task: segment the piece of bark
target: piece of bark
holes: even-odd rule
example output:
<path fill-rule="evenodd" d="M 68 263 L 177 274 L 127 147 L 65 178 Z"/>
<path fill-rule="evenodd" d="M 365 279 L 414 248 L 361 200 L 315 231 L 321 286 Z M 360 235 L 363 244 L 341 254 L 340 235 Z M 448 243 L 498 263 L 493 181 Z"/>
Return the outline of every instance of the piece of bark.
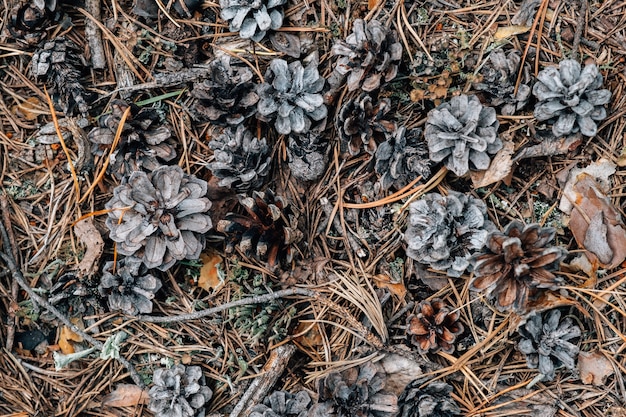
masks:
<path fill-rule="evenodd" d="M 106 68 L 106 60 L 100 31 L 95 22 L 96 21 L 101 21 L 101 0 L 85 0 L 85 10 L 92 15 L 93 19 L 86 19 L 85 26 L 85 36 L 89 45 L 90 50 L 92 67 L 95 69 L 102 69 Z"/>

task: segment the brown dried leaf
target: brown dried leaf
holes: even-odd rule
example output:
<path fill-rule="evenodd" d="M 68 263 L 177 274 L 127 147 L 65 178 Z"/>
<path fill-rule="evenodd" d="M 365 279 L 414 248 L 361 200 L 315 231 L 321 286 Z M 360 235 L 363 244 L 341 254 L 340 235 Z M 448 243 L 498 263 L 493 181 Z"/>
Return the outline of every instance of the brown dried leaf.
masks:
<path fill-rule="evenodd" d="M 368 0 L 368 10 L 373 10 L 376 6 L 378 4 L 379 0 Z"/>
<path fill-rule="evenodd" d="M 485 187 L 504 179 L 510 174 L 513 162 L 511 157 L 514 151 L 514 144 L 510 141 L 505 141 L 501 150 L 496 153 L 491 162 L 488 169 L 484 171 L 470 171 L 470 175 L 474 188 L 478 188 Z"/>
<path fill-rule="evenodd" d="M 584 384 L 604 385 L 606 378 L 614 373 L 614 369 L 610 360 L 605 355 L 598 351 L 592 352 L 580 352 L 578 358 L 578 368 L 580 372 L 580 378 Z"/>
<path fill-rule="evenodd" d="M 296 334 L 305 333 L 300 336 L 294 338 L 294 341 L 306 348 L 315 348 L 323 344 L 323 340 L 322 336 L 320 332 L 319 325 L 308 322 L 300 322 L 293 332 Z"/>
<path fill-rule="evenodd" d="M 530 30 L 530 26 L 520 25 L 513 25 L 511 26 L 499 27 L 494 35 L 494 40 L 501 40 L 513 36 L 525 33 Z"/>
<path fill-rule="evenodd" d="M 149 400 L 148 391 L 146 390 L 142 390 L 139 386 L 132 384 L 118 384 L 114 391 L 108 394 L 102 399 L 102 407 L 120 407 L 135 406 L 139 404 L 147 404 Z"/>
<path fill-rule="evenodd" d="M 576 134 L 556 139 L 550 139 L 542 140 L 540 144 L 522 149 L 513 159 L 514 162 L 523 159 L 527 158 L 549 156 L 565 154 L 575 150 L 582 144 L 582 135 L 579 133 Z"/>
<path fill-rule="evenodd" d="M 223 263 L 223 259 L 220 255 L 213 251 L 210 251 L 206 253 L 201 253 L 200 258 L 203 264 L 200 271 L 200 275 L 198 279 L 198 286 L 209 292 L 216 291 L 225 284 L 224 277 L 221 275 L 219 266 Z"/>
<path fill-rule="evenodd" d="M 387 375 L 385 386 L 385 390 L 395 394 L 400 395 L 408 384 L 422 375 L 427 371 L 421 364 L 407 357 L 393 353 L 392 354 L 388 354 L 379 362 L 383 368 Z"/>
<path fill-rule="evenodd" d="M 20 104 L 13 106 L 12 110 L 15 114 L 24 118 L 25 120 L 30 121 L 36 120 L 39 115 L 44 113 L 42 110 L 43 106 L 41 102 L 38 98 L 34 97 L 30 97 Z"/>
<path fill-rule="evenodd" d="M 95 227 L 93 223 L 93 218 L 89 217 L 76 223 L 74 230 L 75 233 L 80 242 L 86 246 L 86 251 L 82 260 L 76 267 L 76 273 L 79 278 L 86 276 L 92 275 L 98 272 L 99 262 L 101 256 L 104 248 L 104 242 L 99 232 Z"/>
<path fill-rule="evenodd" d="M 68 326 L 62 326 L 59 337 L 58 345 L 62 353 L 67 355 L 68 354 L 75 353 L 75 349 L 72 342 L 82 342 L 82 337 L 70 330 Z"/>
<path fill-rule="evenodd" d="M 395 283 L 391 282 L 391 276 L 384 274 L 378 274 L 373 277 L 375 285 L 379 288 L 389 290 L 392 294 L 396 296 L 401 300 L 406 296 L 407 290 L 403 282 Z"/>

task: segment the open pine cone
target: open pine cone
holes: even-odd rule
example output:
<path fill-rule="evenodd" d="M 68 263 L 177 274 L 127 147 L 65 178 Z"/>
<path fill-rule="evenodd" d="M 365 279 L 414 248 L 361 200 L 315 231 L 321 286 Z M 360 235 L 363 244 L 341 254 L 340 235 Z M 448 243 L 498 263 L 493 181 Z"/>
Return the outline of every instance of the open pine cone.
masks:
<path fill-rule="evenodd" d="M 111 105 L 111 113 L 101 116 L 99 120 L 99 127 L 96 127 L 89 132 L 88 137 L 92 144 L 92 153 L 99 155 L 108 154 L 108 150 L 113 143 L 122 117 L 127 108 L 131 106 L 131 111 L 125 123 L 116 149 L 111 156 L 111 163 L 106 171 L 121 179 L 135 171 L 153 171 L 176 157 L 175 143 L 170 127 L 160 122 L 160 117 L 156 109 L 146 108 L 140 108 L 133 104 L 129 104 L 122 100 L 114 100 Z"/>
<path fill-rule="evenodd" d="M 213 394 L 210 388 L 206 386 L 204 375 L 200 366 L 186 366 L 180 364 L 168 369 L 159 368 L 154 371 L 153 378 L 154 385 L 149 391 L 149 400 L 148 409 L 154 413 L 156 417 L 203 417 L 205 413 L 205 404 L 211 399 Z"/>
<path fill-rule="evenodd" d="M 265 138 L 259 139 L 252 134 L 243 124 L 238 126 L 225 128 L 223 133 L 212 140 L 209 145 L 214 151 L 214 161 L 207 164 L 214 176 L 220 178 L 219 185 L 236 189 L 240 192 L 245 192 L 251 189 L 258 189 L 263 183 L 270 170 L 271 164 L 271 150 L 268 146 Z"/>
<path fill-rule="evenodd" d="M 579 132 L 586 136 L 593 137 L 597 132 L 597 122 L 607 118 L 607 113 L 604 107 L 611 99 L 611 91 L 602 88 L 603 78 L 595 64 L 587 64 L 583 70 L 579 62 L 571 59 L 567 59 L 560 62 L 558 67 L 549 67 L 539 72 L 536 83 L 533 88 L 533 93 L 539 100 L 535 107 L 534 115 L 538 121 L 553 120 L 552 131 L 557 138 L 566 135 Z"/>
<path fill-rule="evenodd" d="M 297 219 L 284 199 L 280 197 L 276 197 L 270 189 L 263 192 L 253 191 L 253 197 L 239 195 L 239 201 L 245 210 L 247 214 L 228 213 L 225 219 L 218 222 L 216 230 L 227 235 L 226 253 L 232 253 L 235 247 L 248 256 L 254 254 L 260 259 L 266 259 L 270 267 L 276 266 L 279 259 L 290 256 L 290 245 L 301 238 L 301 233 L 297 228 Z"/>
<path fill-rule="evenodd" d="M 332 80 L 337 80 L 336 85 L 331 85 L 331 89 L 337 89 L 347 74 L 347 85 L 349 90 L 353 91 L 360 87 L 363 91 L 370 92 L 380 87 L 382 81 L 389 82 L 396 76 L 400 59 L 402 55 L 402 47 L 398 40 L 396 32 L 387 28 L 375 19 L 368 22 L 357 18 L 353 23 L 353 31 L 345 40 L 336 42 L 332 48 L 333 55 L 339 56 L 333 71 L 335 75 Z"/>
<path fill-rule="evenodd" d="M 198 99 L 191 109 L 195 118 L 221 125 L 238 125 L 251 116 L 256 112 L 256 105 L 259 98 L 254 89 L 256 84 L 252 82 L 253 72 L 245 66 L 231 65 L 231 60 L 229 56 L 225 56 L 220 59 L 215 59 L 210 65 L 211 70 L 210 78 L 200 83 L 195 83 L 190 95 Z"/>
<path fill-rule="evenodd" d="M 294 395 L 288 392 L 282 391 L 275 391 L 266 397 L 262 404 L 257 405 L 251 409 L 251 413 L 249 417 L 308 417 L 308 412 L 311 405 L 312 401 L 309 395 L 306 391 L 301 391 Z"/>
<path fill-rule="evenodd" d="M 238 32 L 241 38 L 248 39 L 258 42 L 264 38 L 268 31 L 274 31 L 280 28 L 283 24 L 284 12 L 283 8 L 288 0 L 220 0 L 221 13 L 220 17 L 229 23 L 229 28 L 231 32 Z"/>
<path fill-rule="evenodd" d="M 142 268 L 141 260 L 130 257 L 127 257 L 116 263 L 112 261 L 106 262 L 103 268 L 103 273 L 99 287 L 101 294 L 108 296 L 108 304 L 111 311 L 121 311 L 129 315 L 148 314 L 152 312 L 152 300 L 157 292 L 162 286 L 161 280 L 150 274 L 146 274 L 145 268 Z"/>
<path fill-rule="evenodd" d="M 562 367 L 571 370 L 575 370 L 575 361 L 580 349 L 569 341 L 581 336 L 581 329 L 573 323 L 571 318 L 567 317 L 561 321 L 561 312 L 557 310 L 551 310 L 543 314 L 535 314 L 528 319 L 524 326 L 520 327 L 519 332 L 523 337 L 518 344 L 518 350 L 524 354 L 529 368 L 538 370 L 544 376 L 543 380 L 552 381 L 555 376 L 555 369 Z"/>
<path fill-rule="evenodd" d="M 457 336 L 463 332 L 464 328 L 459 321 L 460 315 L 459 311 L 453 311 L 440 299 L 434 299 L 431 301 L 422 301 L 417 307 L 417 314 L 410 315 L 407 319 L 407 333 L 410 337 L 411 344 L 417 347 L 420 353 L 423 354 L 440 350 L 447 353 L 453 353 L 455 349 L 454 343 Z"/>
<path fill-rule="evenodd" d="M 260 97 L 257 108 L 257 118 L 266 121 L 275 120 L 274 125 L 278 133 L 287 135 L 291 133 L 302 134 L 308 132 L 315 121 L 321 123 L 326 120 L 327 110 L 321 92 L 326 81 L 318 72 L 318 58 L 315 53 L 305 59 L 306 68 L 302 66 L 302 62 L 294 61 L 288 64 L 284 59 L 273 59 L 265 75 L 265 82 L 257 86 L 257 93 Z"/>
<path fill-rule="evenodd" d="M 22 40 L 31 45 L 37 44 L 43 38 L 45 34 L 44 30 L 53 18 L 58 6 L 58 0 L 47 0 L 43 1 L 37 0 L 28 0 L 24 1 L 16 1 L 11 9 L 9 16 L 9 21 L 7 27 L 10 34 L 16 39 Z"/>
<path fill-rule="evenodd" d="M 358 99 L 351 99 L 344 103 L 340 110 L 336 122 L 336 126 L 341 138 L 341 149 L 343 153 L 347 151 L 352 155 L 357 155 L 364 149 L 371 154 L 375 153 L 378 145 L 377 144 L 385 140 L 390 135 L 394 134 L 396 130 L 396 123 L 385 118 L 391 107 L 391 101 L 387 98 L 381 98 L 377 103 L 367 94 L 363 93 Z"/>
<path fill-rule="evenodd" d="M 485 170 L 489 167 L 491 160 L 490 156 L 502 148 L 502 143 L 498 136 L 499 123 L 496 117 L 496 112 L 494 108 L 483 106 L 475 95 L 470 96 L 461 95 L 454 97 L 448 102 L 442 104 L 429 112 L 425 130 L 425 136 L 427 140 L 430 154 L 430 159 L 436 162 L 445 161 L 446 167 L 459 176 L 465 175 L 469 171 L 471 163 L 475 169 Z"/>
<path fill-rule="evenodd" d="M 453 390 L 452 386 L 442 381 L 432 381 L 422 388 L 421 386 L 428 382 L 428 378 L 424 377 L 413 381 L 408 385 L 400 396 L 398 402 L 400 409 L 398 417 L 454 417 L 461 416 L 461 411 L 456 402 L 450 395 Z"/>
<path fill-rule="evenodd" d="M 551 272 L 558 269 L 561 261 L 565 258 L 567 252 L 564 248 L 547 245 L 554 239 L 556 231 L 552 228 L 541 227 L 537 224 L 524 225 L 521 221 L 513 221 L 505 228 L 504 232 L 494 232 L 489 235 L 486 242 L 486 253 L 475 256 L 474 277 L 470 287 L 477 291 L 484 291 L 494 301 L 496 308 L 502 311 L 511 310 L 518 312 L 525 312 L 529 306 L 529 303 L 547 289 L 557 290 L 562 283 L 562 279 Z"/>
<path fill-rule="evenodd" d="M 449 190 L 447 197 L 436 193 L 427 194 L 421 199 L 411 203 L 407 229 L 405 236 L 407 244 L 406 255 L 437 270 L 445 271 L 449 277 L 460 277 L 470 265 L 471 256 L 483 247 L 489 233 L 496 228 L 488 219 L 486 206 L 483 201 L 464 194 Z"/>
<path fill-rule="evenodd" d="M 304 181 L 314 181 L 322 177 L 326 171 L 330 147 L 327 141 L 316 131 L 311 131 L 301 135 L 290 135 L 288 144 L 287 151 L 291 173 L 296 179 Z"/>
<path fill-rule="evenodd" d="M 316 417 L 326 416 L 331 417 L 391 417 L 396 416 L 398 409 L 396 395 L 384 391 L 386 375 L 381 366 L 373 363 L 369 362 L 362 365 L 348 369 L 342 372 L 333 372 L 319 382 L 318 390 L 321 402 L 312 408 L 312 415 Z"/>
<path fill-rule="evenodd" d="M 149 175 L 140 171 L 133 172 L 126 182 L 115 188 L 113 198 L 104 206 L 109 210 L 106 224 L 110 231 L 110 238 L 117 243 L 117 251 L 122 255 L 138 257 L 148 268 L 157 268 L 164 271 L 170 268 L 177 260 L 198 258 L 204 246 L 204 235 L 212 226 L 210 217 L 207 213 L 212 204 L 205 196 L 207 192 L 207 182 L 190 175 L 185 174 L 179 166 L 162 166 Z"/>

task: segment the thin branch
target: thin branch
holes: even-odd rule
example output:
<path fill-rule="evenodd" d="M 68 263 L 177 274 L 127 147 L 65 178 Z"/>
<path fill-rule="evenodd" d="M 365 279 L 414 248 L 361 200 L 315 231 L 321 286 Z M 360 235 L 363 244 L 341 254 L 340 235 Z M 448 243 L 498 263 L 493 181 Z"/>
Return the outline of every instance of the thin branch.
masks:
<path fill-rule="evenodd" d="M 581 41 L 583 31 L 585 24 L 588 5 L 587 0 L 579 0 L 580 6 L 576 24 L 576 28 L 573 39 L 572 48 L 571 58 L 578 61 L 578 51 Z"/>

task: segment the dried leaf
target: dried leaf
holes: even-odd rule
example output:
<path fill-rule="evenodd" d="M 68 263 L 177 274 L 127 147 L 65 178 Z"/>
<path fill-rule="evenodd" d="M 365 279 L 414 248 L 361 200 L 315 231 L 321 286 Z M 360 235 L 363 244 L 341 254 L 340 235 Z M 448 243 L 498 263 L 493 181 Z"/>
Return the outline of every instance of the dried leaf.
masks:
<path fill-rule="evenodd" d="M 200 270 L 200 275 L 198 279 L 198 286 L 209 292 L 216 291 L 225 283 L 223 271 L 220 266 L 223 264 L 223 259 L 220 255 L 213 251 L 208 251 L 210 252 L 200 254 L 200 259 L 203 265 Z"/>
<path fill-rule="evenodd" d="M 605 355 L 598 351 L 592 352 L 580 352 L 578 356 L 578 368 L 580 372 L 580 378 L 584 384 L 604 385 L 606 378 L 614 373 L 614 369 L 610 360 Z"/>
<path fill-rule="evenodd" d="M 115 390 L 105 396 L 102 401 L 102 407 L 120 407 L 135 406 L 139 404 L 147 404 L 149 400 L 148 391 L 146 390 L 142 390 L 139 386 L 132 384 L 118 384 Z"/>
<path fill-rule="evenodd" d="M 379 0 L 368 0 L 368 10 L 373 10 L 379 2 Z"/>
<path fill-rule="evenodd" d="M 104 242 L 99 232 L 95 227 L 93 223 L 93 218 L 89 217 L 76 223 L 74 230 L 76 236 L 86 247 L 86 251 L 81 261 L 76 267 L 76 273 L 79 278 L 95 274 L 98 270 L 99 266 L 99 261 L 104 248 Z"/>
<path fill-rule="evenodd" d="M 75 353 L 75 349 L 72 342 L 82 342 L 82 337 L 75 333 L 67 326 L 63 326 L 60 332 L 58 344 L 60 349 L 63 354 L 70 354 Z"/>
<path fill-rule="evenodd" d="M 42 103 L 38 98 L 34 97 L 30 97 L 20 104 L 13 106 L 12 111 L 16 114 L 22 116 L 25 120 L 30 121 L 36 120 L 40 113 L 41 115 Z"/>
<path fill-rule="evenodd" d="M 483 171 L 470 171 L 470 175 L 474 188 L 478 188 L 485 187 L 504 179 L 510 174 L 512 167 L 512 159 L 511 157 L 514 151 L 514 145 L 512 141 L 503 142 L 503 148 L 497 152 L 487 170 Z"/>
<path fill-rule="evenodd" d="M 576 134 L 567 136 L 556 139 L 543 139 L 540 144 L 524 148 L 512 159 L 516 161 L 527 158 L 549 156 L 565 154 L 575 150 L 582 144 L 582 135 L 578 133 Z"/>
<path fill-rule="evenodd" d="M 403 300 L 407 292 L 407 290 L 403 282 L 395 283 L 391 282 L 391 276 L 384 274 L 378 274 L 373 277 L 375 285 L 379 288 L 389 290 L 392 294 L 396 296 L 401 300 Z"/>
<path fill-rule="evenodd" d="M 530 26 L 520 25 L 513 25 L 511 26 L 499 27 L 494 35 L 494 40 L 501 40 L 513 36 L 525 33 L 530 30 Z"/>
<path fill-rule="evenodd" d="M 403 392 L 405 388 L 409 383 L 423 375 L 425 371 L 420 363 L 399 354 L 388 354 L 379 362 L 385 371 L 387 375 L 385 386 L 386 391 L 399 395 Z"/>
<path fill-rule="evenodd" d="M 323 339 L 320 330 L 319 325 L 315 323 L 305 322 L 300 322 L 294 331 L 295 334 L 305 333 L 298 337 L 294 338 L 294 341 L 307 348 L 315 348 L 323 344 Z"/>

